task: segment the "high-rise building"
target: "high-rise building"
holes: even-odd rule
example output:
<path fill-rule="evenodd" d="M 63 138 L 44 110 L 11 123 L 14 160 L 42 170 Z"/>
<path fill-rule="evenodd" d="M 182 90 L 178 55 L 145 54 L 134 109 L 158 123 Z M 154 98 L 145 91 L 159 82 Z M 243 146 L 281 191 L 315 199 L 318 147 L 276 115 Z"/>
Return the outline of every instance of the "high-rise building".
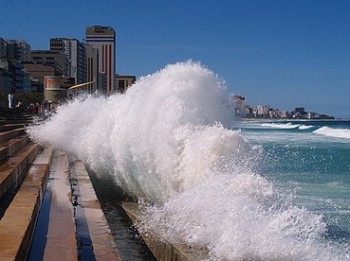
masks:
<path fill-rule="evenodd" d="M 80 42 L 76 39 L 58 38 L 50 38 L 50 50 L 65 54 L 67 58 L 69 64 L 67 77 L 71 77 L 75 78 L 75 84 L 78 84 L 86 82 L 86 52 L 85 45 Z"/>
<path fill-rule="evenodd" d="M 28 74 L 24 69 L 23 64 L 15 60 L 5 60 L 5 59 L 0 61 L 0 71 L 2 71 L 0 77 L 0 90 L 6 92 L 30 92 L 31 90 L 31 82 L 30 78 Z"/>
<path fill-rule="evenodd" d="M 0 90 L 6 92 L 31 92 L 31 80 L 28 74 L 24 69 L 22 62 L 27 60 L 31 49 L 29 44 L 23 40 L 6 40 L 0 37 L 0 63 L 1 61 L 0 69 L 1 73 L 0 78 Z"/>
<path fill-rule="evenodd" d="M 99 70 L 99 54 L 98 49 L 88 44 L 86 44 L 86 50 L 87 64 L 86 69 L 87 67 L 87 82 L 94 82 L 90 91 L 90 92 L 94 92 L 99 89 L 99 81 L 100 81 L 98 68 Z"/>
<path fill-rule="evenodd" d="M 7 57 L 5 57 L 9 60 L 14 60 L 22 62 L 27 60 L 31 51 L 31 47 L 30 46 L 26 41 L 22 40 L 5 40 L 6 42 Z"/>
<path fill-rule="evenodd" d="M 115 86 L 116 60 L 116 51 L 115 53 L 116 45 L 116 34 L 115 30 L 111 27 L 107 26 L 93 26 L 86 29 L 86 43 L 98 49 L 99 51 L 99 63 L 100 83 L 103 84 L 98 86 L 100 87 L 104 93 L 111 94 L 114 92 Z M 106 81 L 101 81 L 101 79 L 106 79 Z"/>

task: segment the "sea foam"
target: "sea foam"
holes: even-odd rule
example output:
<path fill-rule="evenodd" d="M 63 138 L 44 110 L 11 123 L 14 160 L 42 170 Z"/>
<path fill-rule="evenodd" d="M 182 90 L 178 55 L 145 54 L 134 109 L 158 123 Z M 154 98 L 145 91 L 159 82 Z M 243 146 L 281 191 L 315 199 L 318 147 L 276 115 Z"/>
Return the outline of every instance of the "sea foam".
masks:
<path fill-rule="evenodd" d="M 273 185 L 259 173 L 259 164 L 263 151 L 261 147 L 250 145 L 240 131 L 231 130 L 234 113 L 225 84 L 217 75 L 197 62 L 188 61 L 167 66 L 158 72 L 141 78 L 123 95 L 115 95 L 108 97 L 88 97 L 77 99 L 59 107 L 57 113 L 45 123 L 28 128 L 32 138 L 42 143 L 48 143 L 75 155 L 86 162 L 102 179 L 104 175 L 111 175 L 115 182 L 128 193 L 138 198 L 140 203 L 145 202 L 142 223 L 138 228 L 144 232 L 151 232 L 167 242 L 182 243 L 207 250 L 209 260 L 344 260 L 349 257 L 349 247 L 345 246 L 336 247 L 324 239 L 326 228 L 321 216 L 293 206 L 287 198 L 283 198 Z"/>
<path fill-rule="evenodd" d="M 348 129 L 338 129 L 332 128 L 325 126 L 314 131 L 315 134 L 317 134 L 325 136 L 337 138 L 350 139 L 350 130 Z"/>
<path fill-rule="evenodd" d="M 290 130 L 292 129 L 307 130 L 315 127 L 311 125 L 295 124 L 293 124 L 289 122 L 287 123 L 262 123 L 261 126 L 263 127 L 275 129 Z"/>

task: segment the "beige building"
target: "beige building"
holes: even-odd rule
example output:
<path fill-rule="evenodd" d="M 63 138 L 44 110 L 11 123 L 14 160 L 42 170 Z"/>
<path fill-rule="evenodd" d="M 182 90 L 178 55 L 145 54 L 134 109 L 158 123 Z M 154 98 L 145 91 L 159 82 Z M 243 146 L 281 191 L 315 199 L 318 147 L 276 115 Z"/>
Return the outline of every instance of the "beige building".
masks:
<path fill-rule="evenodd" d="M 68 76 L 69 74 L 69 63 L 67 58 L 65 54 L 57 52 L 58 51 L 40 50 L 35 50 L 30 53 L 29 57 L 29 61 L 30 61 L 37 64 L 47 65 L 53 67 L 55 70 L 55 75 L 60 76 Z"/>
<path fill-rule="evenodd" d="M 136 79 L 136 77 L 134 76 L 125 76 L 117 75 L 116 78 L 116 85 L 117 91 L 121 93 L 125 93 L 128 88 L 133 84 L 135 83 Z"/>
<path fill-rule="evenodd" d="M 47 76 L 55 76 L 55 70 L 52 66 L 40 64 L 30 63 L 23 63 L 24 69 L 28 72 L 30 77 L 34 80 L 38 80 L 39 81 L 44 82 L 44 77 Z"/>

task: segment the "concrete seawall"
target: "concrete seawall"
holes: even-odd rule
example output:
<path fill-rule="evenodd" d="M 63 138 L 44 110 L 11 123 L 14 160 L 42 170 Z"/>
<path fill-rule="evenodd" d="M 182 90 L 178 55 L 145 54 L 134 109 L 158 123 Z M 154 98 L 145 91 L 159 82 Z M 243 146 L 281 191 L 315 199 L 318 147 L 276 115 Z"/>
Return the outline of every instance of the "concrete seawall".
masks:
<path fill-rule="evenodd" d="M 181 261 L 204 260 L 208 258 L 206 250 L 202 249 L 197 249 L 191 248 L 183 244 L 176 244 L 176 245 L 169 243 L 165 242 L 161 242 L 151 235 L 147 236 L 141 235 L 149 248 L 152 252 L 156 259 L 159 260 L 174 261 L 172 260 Z M 140 212 L 138 204 L 134 202 L 122 202 L 122 206 L 125 211 L 134 224 L 137 224 L 140 220 L 139 221 Z"/>

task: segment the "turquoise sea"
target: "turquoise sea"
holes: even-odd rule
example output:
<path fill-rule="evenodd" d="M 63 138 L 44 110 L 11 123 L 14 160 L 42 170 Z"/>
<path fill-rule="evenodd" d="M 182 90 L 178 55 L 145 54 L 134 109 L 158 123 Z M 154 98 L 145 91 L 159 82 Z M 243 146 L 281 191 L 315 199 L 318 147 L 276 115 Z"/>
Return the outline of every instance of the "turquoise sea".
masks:
<path fill-rule="evenodd" d="M 263 146 L 263 155 L 259 166 L 262 174 L 287 194 L 291 194 L 293 203 L 297 206 L 305 208 L 317 214 L 322 215 L 329 229 L 328 236 L 340 241 L 350 241 L 350 120 L 318 121 L 306 120 L 292 121 L 260 121 L 238 122 L 235 127 L 241 130 L 242 134 L 252 143 Z"/>

